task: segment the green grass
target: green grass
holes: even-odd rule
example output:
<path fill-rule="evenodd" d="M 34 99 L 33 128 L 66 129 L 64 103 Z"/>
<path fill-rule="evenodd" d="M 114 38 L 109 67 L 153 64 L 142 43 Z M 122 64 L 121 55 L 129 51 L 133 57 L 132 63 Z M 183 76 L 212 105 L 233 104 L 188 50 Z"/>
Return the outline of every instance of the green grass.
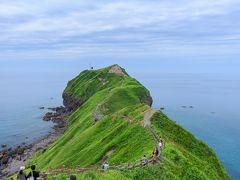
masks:
<path fill-rule="evenodd" d="M 68 93 L 77 98 L 83 100 L 83 105 L 74 111 L 68 118 L 69 124 L 63 136 L 62 136 L 46 149 L 35 155 L 28 163 L 28 165 L 35 164 L 41 171 L 45 171 L 49 168 L 56 168 L 63 165 L 73 168 L 78 166 L 85 167 L 99 166 L 106 156 L 107 152 L 112 151 L 111 155 L 108 159 L 110 165 L 115 164 L 119 164 L 140 159 L 144 154 L 150 155 L 156 145 L 152 136 L 147 130 L 141 126 L 140 121 L 143 120 L 144 113 L 151 109 L 146 103 L 146 99 L 150 96 L 149 91 L 136 80 L 127 75 L 123 76 L 107 73 L 112 66 L 103 69 L 97 70 L 84 71 L 75 78 L 69 82 L 64 92 Z M 79 179 L 147 179 L 180 179 L 229 179 L 226 172 L 213 151 L 206 145 L 197 139 L 189 132 L 177 125 L 162 113 L 155 113 L 152 119 L 152 128 L 166 141 L 166 146 L 163 153 L 163 157 L 160 164 L 156 166 L 151 166 L 144 169 L 140 168 L 129 171 L 110 171 L 102 173 L 92 171 L 77 175 Z M 93 115 L 96 110 L 104 116 L 101 120 L 95 121 Z M 59 178 L 65 178 L 65 174 L 59 174 Z"/>
<path fill-rule="evenodd" d="M 221 163 L 218 159 L 213 150 L 201 141 L 197 139 L 189 132 L 169 119 L 168 117 L 161 112 L 156 112 L 152 118 L 152 127 L 158 134 L 161 137 L 165 140 L 165 147 L 163 152 L 163 156 L 176 167 L 180 170 L 173 172 L 182 178 L 189 179 L 229 179 L 229 178 Z M 171 168 L 168 170 L 170 171 L 173 169 Z"/>

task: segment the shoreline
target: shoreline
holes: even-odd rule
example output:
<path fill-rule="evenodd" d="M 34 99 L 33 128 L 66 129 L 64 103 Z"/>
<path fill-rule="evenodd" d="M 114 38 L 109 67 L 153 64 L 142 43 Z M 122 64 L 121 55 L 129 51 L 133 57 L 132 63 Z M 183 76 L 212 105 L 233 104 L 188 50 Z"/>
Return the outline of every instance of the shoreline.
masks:
<path fill-rule="evenodd" d="M 45 149 L 51 144 L 54 142 L 64 133 L 67 126 L 67 122 L 66 117 L 68 113 L 65 107 L 59 106 L 61 107 L 52 108 L 48 108 L 49 112 L 47 112 L 43 118 L 42 117 L 43 121 L 51 121 L 55 124 L 54 125 L 48 134 L 43 136 L 29 144 L 22 144 L 17 146 L 13 148 L 7 148 L 0 151 L 0 179 L 5 178 L 12 175 L 18 171 L 19 171 L 19 167 L 25 165 L 30 158 L 38 152 Z"/>

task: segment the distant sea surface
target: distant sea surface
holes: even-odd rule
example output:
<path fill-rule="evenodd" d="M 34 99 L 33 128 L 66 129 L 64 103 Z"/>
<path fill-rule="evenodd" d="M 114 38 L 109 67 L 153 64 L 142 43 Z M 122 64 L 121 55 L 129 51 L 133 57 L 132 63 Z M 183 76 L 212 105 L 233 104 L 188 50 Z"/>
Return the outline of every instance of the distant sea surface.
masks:
<path fill-rule="evenodd" d="M 62 105 L 61 94 L 63 90 L 65 84 L 58 75 L 47 73 L 35 73 L 31 72 L 27 73 L 0 73 L 0 141 L 0 145 L 5 144 L 11 147 L 18 145 L 24 142 L 26 143 L 30 143 L 46 134 L 50 131 L 54 124 L 50 122 L 43 121 L 42 118 L 47 111 L 46 108 L 51 107 Z M 44 107 L 44 110 L 40 109 L 40 107 Z"/>
<path fill-rule="evenodd" d="M 139 79 L 150 89 L 154 100 L 153 107 L 158 108 L 164 107 L 163 113 L 165 113 L 173 120 L 184 127 L 191 132 L 198 138 L 209 145 L 215 151 L 229 173 L 234 180 L 240 179 L 240 123 L 240 76 L 221 74 L 158 74 L 144 75 L 146 76 L 139 75 Z"/>
<path fill-rule="evenodd" d="M 136 78 L 150 90 L 154 100 L 153 108 L 159 108 L 164 107 L 164 112 L 173 120 L 187 129 L 204 142 L 214 149 L 233 179 L 240 179 L 240 115 L 240 76 L 225 74 L 175 73 L 159 73 L 157 70 L 152 72 L 145 72 L 144 68 L 138 68 L 138 72 L 132 68 L 125 67 L 129 74 Z M 47 112 L 46 108 L 62 105 L 62 92 L 66 85 L 67 81 L 76 76 L 83 68 L 72 67 L 67 66 L 68 70 L 66 71 L 60 69 L 52 71 L 20 71 L 14 72 L 4 71 L 0 72 L 0 144 L 6 144 L 10 147 L 15 146 L 24 142 L 28 143 L 33 141 L 48 133 L 54 125 L 50 122 L 46 122 L 42 121 L 43 114 Z M 43 106 L 44 110 L 38 109 Z"/>

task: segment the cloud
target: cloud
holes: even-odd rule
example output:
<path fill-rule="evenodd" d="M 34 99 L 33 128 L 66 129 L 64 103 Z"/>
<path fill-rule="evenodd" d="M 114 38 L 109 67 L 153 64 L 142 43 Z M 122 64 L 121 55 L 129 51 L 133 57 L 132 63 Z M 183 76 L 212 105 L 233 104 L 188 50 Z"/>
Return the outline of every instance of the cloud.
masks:
<path fill-rule="evenodd" d="M 0 54 L 5 55 L 17 56 L 19 54 L 24 55 L 37 54 L 40 56 L 44 54 L 72 56 L 81 54 L 118 53 L 142 53 L 146 48 L 148 53 L 164 52 L 179 52 L 216 51 L 216 47 L 232 48 L 234 51 L 239 45 L 239 34 L 240 23 L 238 23 L 240 4 L 237 0 L 222 0 L 214 1 L 204 0 L 192 1 L 188 0 L 158 1 L 153 0 L 133 1 L 96 0 L 90 1 L 77 1 L 51 0 L 35 1 L 31 0 L 19 1 L 0 1 Z"/>
<path fill-rule="evenodd" d="M 18 17 L 16 16 L 23 15 L 27 15 L 31 8 L 32 7 L 26 4 L 22 4 L 16 3 L 18 4 L 2 3 L 4 4 L 0 4 L 0 9 L 1 9 L 0 13 L 0 17 L 5 18 Z"/>

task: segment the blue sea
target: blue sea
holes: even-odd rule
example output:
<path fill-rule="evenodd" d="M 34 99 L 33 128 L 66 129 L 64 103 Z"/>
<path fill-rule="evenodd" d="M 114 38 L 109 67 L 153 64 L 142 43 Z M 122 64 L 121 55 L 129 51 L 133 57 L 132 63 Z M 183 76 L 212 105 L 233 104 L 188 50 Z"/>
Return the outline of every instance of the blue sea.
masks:
<path fill-rule="evenodd" d="M 154 99 L 154 103 L 153 106 L 157 108 L 163 107 L 165 108 L 164 112 L 173 120 L 187 129 L 200 139 L 209 145 L 216 152 L 233 179 L 240 179 L 240 139 L 240 110 L 239 112 L 240 102 L 239 96 L 240 88 L 240 76 L 221 74 L 188 74 L 182 73 L 180 74 L 158 74 L 147 75 L 141 78 L 143 83 L 150 89 Z"/>
<path fill-rule="evenodd" d="M 240 113 L 239 109 L 240 105 L 240 75 L 236 73 L 218 71 L 214 72 L 206 71 L 202 72 L 200 67 L 196 71 L 187 69 L 183 71 L 179 71 L 176 67 L 172 69 L 170 65 L 160 61 L 154 61 L 150 64 L 145 65 L 137 61 L 118 61 L 113 62 L 124 66 L 128 73 L 137 79 L 150 90 L 154 100 L 154 108 L 165 108 L 164 112 L 173 120 L 187 129 L 200 139 L 214 149 L 233 179 L 240 179 Z M 22 61 L 1 61 L 0 71 L 0 144 L 6 144 L 10 147 L 15 146 L 24 142 L 28 143 L 43 136 L 49 132 L 54 125 L 50 122 L 45 122 L 41 120 L 47 109 L 42 110 L 38 107 L 52 107 L 62 105 L 62 94 L 67 82 L 81 71 L 85 69 L 89 68 L 89 61 L 68 60 L 36 61 Z M 110 60 L 108 61 L 94 61 L 94 68 L 103 67 L 114 63 Z"/>

